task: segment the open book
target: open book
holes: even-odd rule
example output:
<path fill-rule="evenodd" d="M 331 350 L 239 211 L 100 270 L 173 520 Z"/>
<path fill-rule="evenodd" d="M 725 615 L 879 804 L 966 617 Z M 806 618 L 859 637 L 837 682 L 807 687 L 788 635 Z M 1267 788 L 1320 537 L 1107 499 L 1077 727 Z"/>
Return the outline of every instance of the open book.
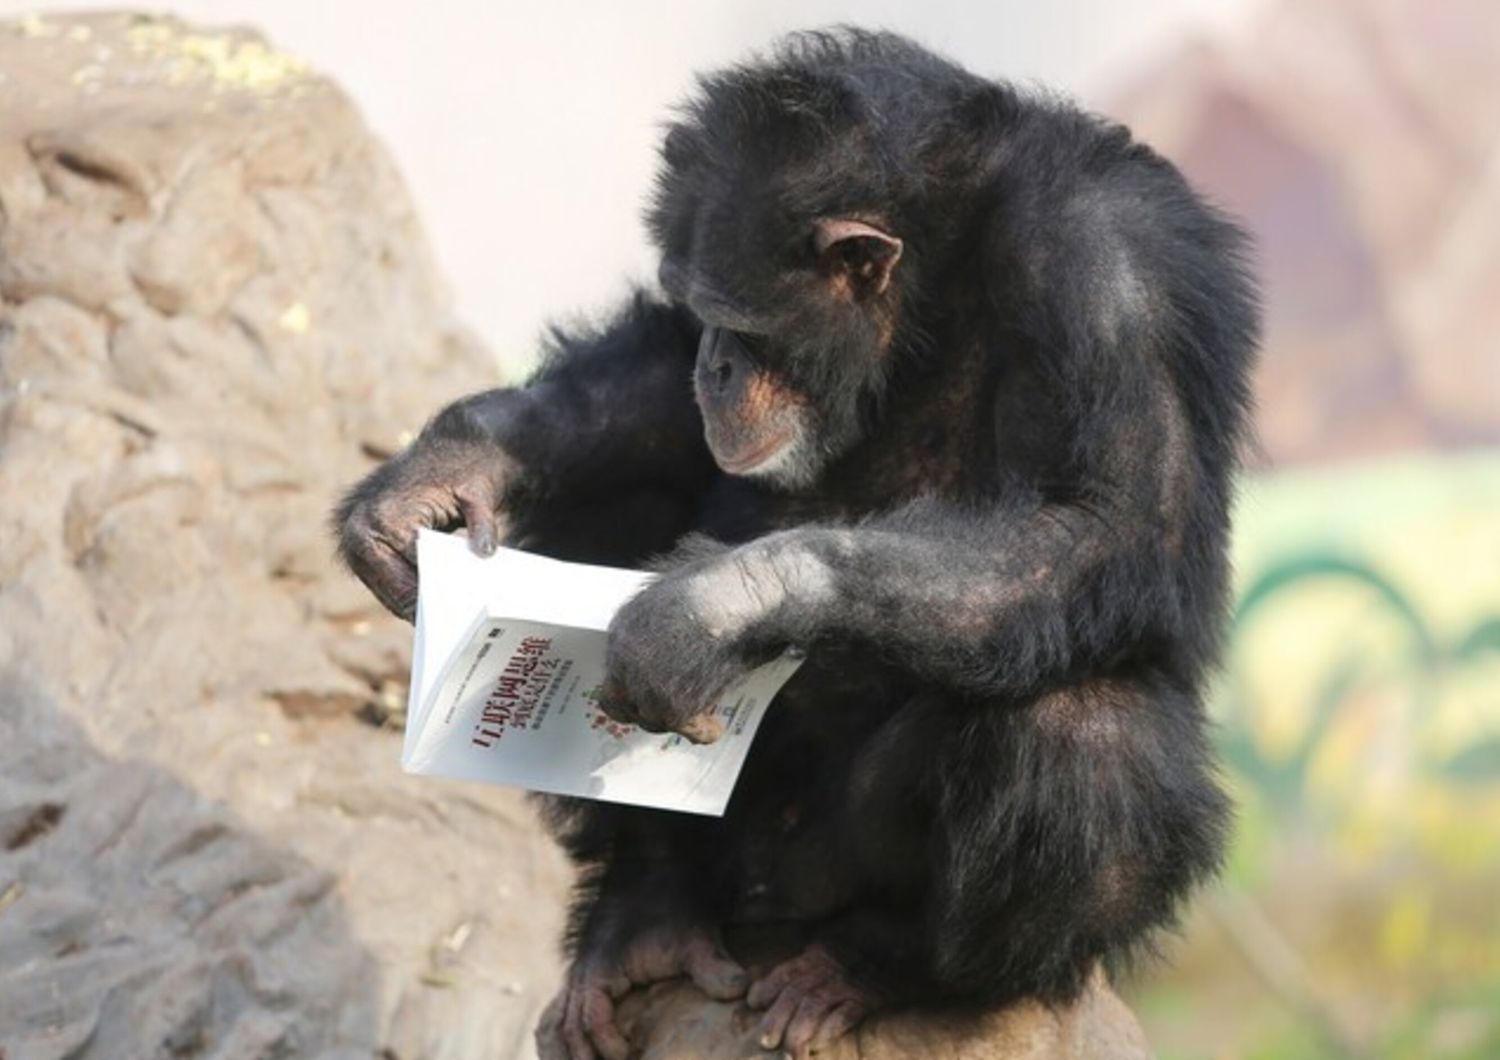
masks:
<path fill-rule="evenodd" d="M 401 762 L 406 771 L 702 814 L 722 815 L 767 704 L 801 664 L 792 653 L 765 664 L 727 692 L 715 711 L 725 734 L 712 744 L 695 745 L 675 734 L 655 734 L 613 721 L 600 711 L 596 696 L 605 674 L 606 629 L 618 608 L 653 578 L 649 573 L 569 563 L 503 548 L 487 559 L 474 555 L 463 538 L 424 530 L 418 540 L 419 588 L 407 724 Z"/>

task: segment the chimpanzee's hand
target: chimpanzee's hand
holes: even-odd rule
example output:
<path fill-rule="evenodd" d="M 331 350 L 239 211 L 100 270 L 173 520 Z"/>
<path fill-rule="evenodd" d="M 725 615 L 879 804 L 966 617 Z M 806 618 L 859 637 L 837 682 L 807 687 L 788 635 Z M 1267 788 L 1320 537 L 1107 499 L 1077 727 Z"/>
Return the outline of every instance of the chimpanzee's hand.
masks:
<path fill-rule="evenodd" d="M 732 550 L 695 543 L 688 547 L 690 558 L 644 589 L 618 612 L 610 628 L 606 679 L 600 705 L 609 716 L 654 731 L 676 731 L 696 743 L 710 742 L 722 735 L 722 723 L 711 714 L 725 691 L 789 640 L 787 619 L 826 599 L 831 592 L 831 571 L 808 553 L 795 533 L 775 534 Z"/>
<path fill-rule="evenodd" d="M 607 675 L 599 703 L 610 717 L 657 732 L 676 731 L 696 743 L 711 742 L 723 734 L 721 725 L 712 715 L 722 693 L 748 670 L 733 640 L 715 636 L 694 607 L 694 590 L 705 564 L 693 563 L 667 574 L 643 590 L 619 611 L 610 626 L 607 659 Z"/>
<path fill-rule="evenodd" d="M 490 555 L 503 535 L 503 518 L 499 510 L 511 462 L 498 446 L 478 440 L 424 436 L 363 479 L 345 498 L 336 515 L 340 553 L 353 571 L 390 611 L 410 621 L 415 609 L 417 591 L 416 540 L 420 528 L 448 529 L 466 525 L 472 549 L 480 555 Z"/>

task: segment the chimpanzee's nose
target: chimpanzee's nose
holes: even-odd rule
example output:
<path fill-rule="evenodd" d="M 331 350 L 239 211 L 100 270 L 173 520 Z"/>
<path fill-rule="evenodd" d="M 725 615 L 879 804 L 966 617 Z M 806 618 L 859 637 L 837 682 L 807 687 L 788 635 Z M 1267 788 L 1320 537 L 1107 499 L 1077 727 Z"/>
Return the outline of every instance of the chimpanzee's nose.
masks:
<path fill-rule="evenodd" d="M 730 349 L 732 342 L 728 334 L 722 328 L 705 328 L 700 341 L 699 356 L 700 383 L 715 396 L 722 396 L 727 393 L 733 382 L 735 371 L 735 360 Z"/>
<path fill-rule="evenodd" d="M 718 392 L 726 391 L 733 375 L 733 365 L 727 360 L 719 360 L 709 365 L 710 381 Z"/>

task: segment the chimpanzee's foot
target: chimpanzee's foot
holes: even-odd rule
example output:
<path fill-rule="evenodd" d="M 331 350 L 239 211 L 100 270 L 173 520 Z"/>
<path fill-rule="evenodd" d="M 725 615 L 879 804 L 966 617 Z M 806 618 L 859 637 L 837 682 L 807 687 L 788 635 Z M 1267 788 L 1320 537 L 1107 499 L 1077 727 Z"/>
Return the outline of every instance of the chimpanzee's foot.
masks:
<path fill-rule="evenodd" d="M 581 952 L 568 972 L 566 984 L 543 1013 L 536 1032 L 539 1060 L 628 1060 L 631 1046 L 615 1022 L 615 1002 L 631 988 L 686 974 L 710 998 L 729 1001 L 744 995 L 748 981 L 747 972 L 725 954 L 716 934 L 704 928 L 673 926 L 647 930 L 615 953 Z"/>
<path fill-rule="evenodd" d="M 851 1030 L 877 1007 L 876 998 L 867 991 L 853 984 L 834 957 L 820 946 L 811 946 L 798 955 L 777 965 L 750 988 L 746 1002 L 753 1008 L 767 1010 L 762 1020 L 760 1045 L 768 1050 L 780 1047 L 802 1057 L 812 1048 L 831 1043 Z"/>

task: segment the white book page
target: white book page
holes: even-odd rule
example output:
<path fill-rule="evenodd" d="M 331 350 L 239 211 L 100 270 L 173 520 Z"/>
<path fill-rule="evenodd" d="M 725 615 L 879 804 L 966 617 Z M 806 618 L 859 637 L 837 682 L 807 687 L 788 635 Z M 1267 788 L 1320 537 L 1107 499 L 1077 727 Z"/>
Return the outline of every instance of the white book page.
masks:
<path fill-rule="evenodd" d="M 674 734 L 654 734 L 612 721 L 597 708 L 596 692 L 605 675 L 606 627 L 619 607 L 654 577 L 648 573 L 567 563 L 503 548 L 487 559 L 474 556 L 463 539 L 424 530 L 417 545 L 420 580 L 409 711 L 402 766 L 409 772 L 519 786 L 540 791 L 712 815 L 722 814 L 767 705 L 801 663 L 789 654 L 763 665 L 725 695 L 715 710 L 726 734 L 713 744 L 695 745 Z"/>

